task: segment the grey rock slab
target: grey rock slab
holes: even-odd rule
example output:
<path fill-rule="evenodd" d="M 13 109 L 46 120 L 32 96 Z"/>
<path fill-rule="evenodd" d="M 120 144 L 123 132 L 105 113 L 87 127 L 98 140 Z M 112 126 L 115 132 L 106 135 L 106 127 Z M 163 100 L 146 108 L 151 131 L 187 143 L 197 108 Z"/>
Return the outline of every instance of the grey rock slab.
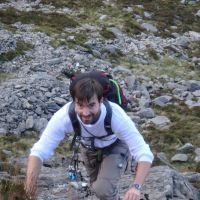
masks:
<path fill-rule="evenodd" d="M 169 124 L 170 123 L 170 119 L 165 116 L 157 116 L 149 120 L 151 122 L 157 126 L 162 127 L 163 127 Z"/>
<path fill-rule="evenodd" d="M 141 26 L 148 31 L 155 33 L 159 31 L 158 30 L 154 25 L 147 23 L 142 23 Z"/>
<path fill-rule="evenodd" d="M 6 135 L 8 131 L 4 128 L 0 128 L 0 136 Z"/>
<path fill-rule="evenodd" d="M 68 102 L 64 99 L 59 97 L 55 97 L 54 100 L 58 105 L 63 105 L 67 103 Z"/>
<path fill-rule="evenodd" d="M 172 99 L 172 97 L 167 95 L 163 95 L 163 96 L 158 97 L 152 100 L 152 103 L 159 106 L 163 107 L 167 105 Z"/>
<path fill-rule="evenodd" d="M 27 129 L 32 129 L 34 125 L 34 120 L 33 116 L 29 116 L 26 121 L 26 126 L 25 124 L 26 128 Z"/>
<path fill-rule="evenodd" d="M 194 147 L 191 143 L 187 143 L 177 149 L 179 152 L 185 153 L 189 153 L 194 151 Z"/>
<path fill-rule="evenodd" d="M 36 131 L 38 131 L 40 133 L 43 131 L 46 126 L 48 122 L 49 121 L 45 118 L 38 118 L 40 119 L 36 119 L 34 123 L 34 127 Z"/>
<path fill-rule="evenodd" d="M 155 113 L 154 113 L 153 109 L 149 108 L 142 108 L 138 113 L 138 115 L 142 118 L 154 118 L 155 117 Z"/>
<path fill-rule="evenodd" d="M 200 157 L 200 148 L 196 148 L 195 151 L 196 155 L 199 155 Z"/>
<path fill-rule="evenodd" d="M 188 156 L 185 154 L 178 154 L 174 155 L 171 159 L 172 162 L 186 162 L 188 160 Z"/>

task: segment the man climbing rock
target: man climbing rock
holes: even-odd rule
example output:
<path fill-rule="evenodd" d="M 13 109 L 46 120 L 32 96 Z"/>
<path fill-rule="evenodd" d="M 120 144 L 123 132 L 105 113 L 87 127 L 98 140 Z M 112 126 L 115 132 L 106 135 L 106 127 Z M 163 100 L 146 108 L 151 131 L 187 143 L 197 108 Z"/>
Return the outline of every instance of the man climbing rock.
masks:
<path fill-rule="evenodd" d="M 136 176 L 125 195 L 124 200 L 140 200 L 140 191 L 151 166 L 153 159 L 153 155 L 148 145 L 144 140 L 142 136 L 136 128 L 133 122 L 120 106 L 103 98 L 103 86 L 96 80 L 88 76 L 77 81 L 70 90 L 73 101 L 68 103 L 55 113 L 49 122 L 38 142 L 35 143 L 31 150 L 27 168 L 27 175 L 25 184 L 25 188 L 28 195 L 34 197 L 36 189 L 37 180 L 39 175 L 43 160 L 49 158 L 53 153 L 55 149 L 64 138 L 65 134 L 73 132 L 75 128 L 70 117 L 69 110 L 73 108 L 78 122 L 76 125 L 79 126 L 81 138 L 81 151 L 86 169 L 89 176 L 91 189 L 100 200 L 116 200 L 119 198 L 118 193 L 118 186 L 121 176 L 127 165 L 128 155 L 130 153 L 137 163 Z M 105 123 L 108 112 L 111 112 L 111 127 L 112 131 L 109 135 Z"/>

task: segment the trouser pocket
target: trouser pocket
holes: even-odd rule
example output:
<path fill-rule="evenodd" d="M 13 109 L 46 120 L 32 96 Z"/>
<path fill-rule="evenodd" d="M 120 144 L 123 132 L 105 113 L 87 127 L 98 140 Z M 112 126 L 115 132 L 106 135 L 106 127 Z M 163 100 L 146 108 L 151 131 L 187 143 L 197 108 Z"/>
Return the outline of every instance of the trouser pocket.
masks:
<path fill-rule="evenodd" d="M 106 200 L 113 200 L 117 198 L 118 192 L 118 188 L 120 179 L 123 173 L 127 163 L 127 161 L 124 156 L 125 155 L 117 154 L 110 154 L 103 158 L 103 160 L 100 166 L 97 178 L 92 184 L 92 188 L 98 198 Z"/>

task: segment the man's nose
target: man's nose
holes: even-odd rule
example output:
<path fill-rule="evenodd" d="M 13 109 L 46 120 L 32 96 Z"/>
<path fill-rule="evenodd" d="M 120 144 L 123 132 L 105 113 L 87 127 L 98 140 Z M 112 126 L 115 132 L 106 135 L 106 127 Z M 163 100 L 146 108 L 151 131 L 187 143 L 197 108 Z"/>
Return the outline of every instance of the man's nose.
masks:
<path fill-rule="evenodd" d="M 88 115 L 90 114 L 90 111 L 88 107 L 84 107 L 82 111 L 83 115 L 87 116 Z"/>

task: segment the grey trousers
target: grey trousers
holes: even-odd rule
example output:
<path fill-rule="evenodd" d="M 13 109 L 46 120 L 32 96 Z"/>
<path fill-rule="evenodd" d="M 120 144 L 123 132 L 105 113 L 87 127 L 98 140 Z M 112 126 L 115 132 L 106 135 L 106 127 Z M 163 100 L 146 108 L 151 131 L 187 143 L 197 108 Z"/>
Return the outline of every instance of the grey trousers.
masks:
<path fill-rule="evenodd" d="M 128 160 L 129 152 L 127 145 L 123 142 L 119 140 L 109 147 L 104 148 L 104 149 L 93 151 L 83 147 L 81 149 L 82 157 L 88 174 L 90 178 L 91 189 L 100 200 L 117 200 L 118 198 L 118 193 L 119 181 L 127 165 Z"/>

